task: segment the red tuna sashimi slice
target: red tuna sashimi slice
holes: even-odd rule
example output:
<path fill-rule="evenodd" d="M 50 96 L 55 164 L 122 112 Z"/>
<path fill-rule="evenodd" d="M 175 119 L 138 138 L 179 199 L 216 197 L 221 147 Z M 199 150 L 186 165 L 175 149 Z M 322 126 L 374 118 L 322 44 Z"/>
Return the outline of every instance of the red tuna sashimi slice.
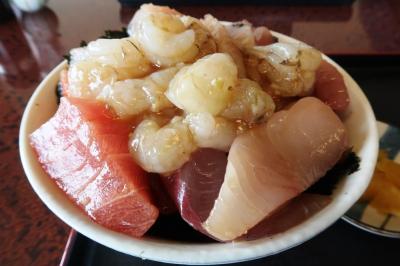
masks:
<path fill-rule="evenodd" d="M 316 80 L 314 86 L 314 95 L 322 101 L 329 105 L 335 112 L 339 114 L 343 114 L 347 109 L 349 105 L 350 101 L 347 89 L 343 77 L 337 69 L 331 64 L 324 60 L 323 60 L 318 68 L 316 72 Z"/>
<path fill-rule="evenodd" d="M 158 217 L 158 210 L 152 202 L 147 174 L 134 162 L 128 151 L 128 134 L 133 130 L 130 122 L 116 119 L 105 105 L 96 101 L 63 97 L 57 112 L 52 118 L 33 133 L 30 137 L 31 145 L 37 153 L 39 162 L 47 173 L 68 196 L 96 222 L 110 229 L 128 234 L 137 237 L 141 236 L 148 230 Z"/>
<path fill-rule="evenodd" d="M 247 240 L 253 240 L 268 236 L 272 236 L 276 234 L 281 233 L 301 223 L 320 211 L 331 202 L 330 196 L 321 195 L 315 194 L 303 193 L 289 202 L 270 216 L 269 216 L 248 231 L 248 233 L 243 237 Z"/>
<path fill-rule="evenodd" d="M 345 127 L 335 113 L 326 105 L 316 98 L 308 97 L 300 100 L 288 110 L 275 113 L 266 124 L 261 125 L 238 136 L 234 141 L 230 150 L 226 172 L 218 197 L 210 215 L 202 225 L 208 233 L 218 239 L 225 241 L 232 240 L 244 234 L 251 228 L 278 209 L 291 199 L 297 196 L 326 173 L 340 158 L 347 147 L 347 140 Z"/>
<path fill-rule="evenodd" d="M 159 174 L 154 173 L 150 173 L 149 176 L 149 180 L 152 191 L 152 194 L 158 208 L 160 212 L 160 214 L 163 214 L 168 215 L 177 213 L 177 208 L 173 199 L 170 195 L 163 181 L 164 177 Z"/>
<path fill-rule="evenodd" d="M 189 161 L 187 162 L 171 176 L 163 178 L 165 186 L 173 199 L 183 219 L 189 224 L 197 230 L 206 233 L 202 227 L 202 223 L 207 219 L 217 197 L 223 181 L 227 162 L 227 154 L 223 151 L 207 148 L 202 148 L 192 153 Z"/>

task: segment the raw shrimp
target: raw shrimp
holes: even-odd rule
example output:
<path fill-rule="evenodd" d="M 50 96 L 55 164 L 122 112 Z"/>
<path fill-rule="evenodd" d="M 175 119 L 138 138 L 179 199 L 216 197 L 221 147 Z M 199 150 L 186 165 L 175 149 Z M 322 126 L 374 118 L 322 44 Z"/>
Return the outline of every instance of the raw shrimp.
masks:
<path fill-rule="evenodd" d="M 117 74 L 118 80 L 122 80 L 130 78 L 135 78 L 142 77 L 150 73 L 153 68 L 150 63 L 139 50 L 133 38 L 125 38 L 121 39 L 100 39 L 91 42 L 85 47 L 77 48 L 71 50 L 71 65 L 81 61 L 92 61 L 100 64 L 103 66 L 113 67 Z"/>
<path fill-rule="evenodd" d="M 258 27 L 254 28 L 253 25 L 246 20 L 235 22 L 226 22 L 224 21 L 220 22 L 225 28 L 236 46 L 242 50 L 250 49 L 257 45 L 262 45 L 260 46 L 268 45 L 273 43 L 277 40 L 271 33 L 267 27 L 263 26 Z"/>
<path fill-rule="evenodd" d="M 68 72 L 68 78 L 69 86 L 68 95 L 74 97 L 91 98 L 95 98 L 105 86 L 113 85 L 115 81 L 131 78 L 136 78 L 141 77 L 151 72 L 152 68 L 151 64 L 137 48 L 132 39 L 125 38 L 123 39 L 100 39 L 90 42 L 87 47 L 76 48 L 71 50 L 71 60 Z"/>
<path fill-rule="evenodd" d="M 122 118 L 127 117 L 138 114 L 150 109 L 150 104 L 145 93 L 142 89 L 145 81 L 138 79 L 130 79 L 132 80 L 127 80 L 115 82 L 114 84 L 105 86 L 101 92 L 96 99 L 104 102 L 111 106 L 118 116 Z"/>
<path fill-rule="evenodd" d="M 237 81 L 237 67 L 229 55 L 220 53 L 216 53 L 202 58 L 192 65 L 182 68 L 176 75 L 170 83 L 166 94 L 167 98 L 177 107 L 189 113 L 208 112 L 213 115 L 216 115 L 226 108 L 230 101 L 232 96 L 232 89 Z"/>
<path fill-rule="evenodd" d="M 209 30 L 212 36 L 215 40 L 217 44 L 217 51 L 221 53 L 226 53 L 230 55 L 235 63 L 238 69 L 238 75 L 242 78 L 246 77 L 246 70 L 245 65 L 243 60 L 243 56 L 240 50 L 235 43 L 231 38 L 226 28 L 215 18 L 207 13 L 202 21 L 203 25 Z"/>
<path fill-rule="evenodd" d="M 169 173 L 179 168 L 190 158 L 190 154 L 196 149 L 196 147 L 189 129 L 188 125 L 183 122 L 183 117 L 175 117 L 167 124 L 161 127 L 161 123 L 155 119 L 146 119 L 141 122 L 130 137 L 130 151 L 137 163 L 148 172 L 165 173 Z"/>
<path fill-rule="evenodd" d="M 236 46 L 241 49 L 249 49 L 255 46 L 255 36 L 253 32 L 253 25 L 246 20 L 242 20 L 244 21 L 232 22 L 220 22 L 225 28 L 230 37 Z"/>
<path fill-rule="evenodd" d="M 143 79 L 134 79 L 114 82 L 114 84 L 105 86 L 97 97 L 97 99 L 107 103 L 114 109 L 119 117 L 127 117 L 147 111 L 158 112 L 166 108 L 173 107 L 173 105 L 166 97 L 164 93 L 167 88 L 170 81 L 179 70 L 180 66 L 169 68 L 155 72 Z"/>
<path fill-rule="evenodd" d="M 106 85 L 113 84 L 117 79 L 117 74 L 114 68 L 107 66 L 103 66 L 100 64 L 93 61 L 80 61 L 74 63 L 69 66 L 68 73 L 68 96 L 82 98 L 87 98 L 92 99 L 96 97 Z"/>
<path fill-rule="evenodd" d="M 257 63 L 257 70 L 260 72 L 261 76 L 266 76 L 270 82 L 269 87 L 270 90 L 273 94 L 286 97 L 293 96 L 303 96 L 310 95 L 312 92 L 316 71 L 322 59 L 320 52 L 313 48 L 301 44 L 276 43 L 266 46 L 256 46 L 249 52 L 256 56 L 259 60 Z"/>
<path fill-rule="evenodd" d="M 158 71 L 153 73 L 146 78 L 144 84 L 142 88 L 145 93 L 150 104 L 150 110 L 153 112 L 158 112 L 165 108 L 172 107 L 173 105 L 167 98 L 165 95 L 165 92 L 167 89 L 171 80 L 172 80 L 175 75 L 183 65 L 179 63 L 177 66 Z"/>
<path fill-rule="evenodd" d="M 220 115 L 231 120 L 241 120 L 245 122 L 250 124 L 258 122 L 262 122 L 272 115 L 275 109 L 275 105 L 270 95 L 263 90 L 258 83 L 248 79 L 239 79 L 238 85 L 234 87 L 233 92 L 233 97 L 230 103 L 226 109 Z"/>
<path fill-rule="evenodd" d="M 207 30 L 202 27 L 198 20 L 187 16 L 183 16 L 176 11 L 165 7 L 158 7 L 151 4 L 145 4 L 136 12 L 128 27 L 128 33 L 137 40 L 139 46 L 149 60 L 160 67 L 171 66 L 181 62 L 187 63 L 192 62 L 196 59 L 206 54 L 215 52 L 216 48 L 215 44 Z"/>
<path fill-rule="evenodd" d="M 212 148 L 228 152 L 231 145 L 233 141 L 236 136 L 236 127 L 235 123 L 228 120 L 222 117 L 215 117 L 208 113 L 189 113 L 185 118 L 185 122 L 188 122 L 189 127 L 197 146 L 204 148 Z"/>
<path fill-rule="evenodd" d="M 262 46 L 269 45 L 278 41 L 278 39 L 272 35 L 271 31 L 266 27 L 265 26 L 261 26 L 253 29 L 253 33 L 256 45 Z"/>

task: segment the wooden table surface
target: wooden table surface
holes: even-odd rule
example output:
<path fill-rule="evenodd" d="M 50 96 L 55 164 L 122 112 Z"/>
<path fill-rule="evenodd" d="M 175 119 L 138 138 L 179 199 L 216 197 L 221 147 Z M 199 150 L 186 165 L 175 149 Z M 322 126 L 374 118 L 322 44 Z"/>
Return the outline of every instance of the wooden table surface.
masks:
<path fill-rule="evenodd" d="M 27 181 L 21 165 L 18 150 L 18 138 L 19 126 L 24 107 L 35 88 L 47 73 L 62 60 L 62 55 L 72 48 L 79 45 L 80 40 L 93 40 L 106 29 L 118 29 L 127 24 L 136 8 L 122 7 L 117 0 L 84 0 L 50 0 L 45 8 L 35 13 L 22 13 L 14 9 L 14 15 L 7 19 L 0 11 L 0 201 L 0 265 L 55 265 L 59 263 L 68 235 L 70 228 L 56 217 L 40 202 Z M 179 11 L 198 17 L 210 12 L 221 20 L 239 20 L 245 18 L 257 25 L 266 25 L 272 29 L 292 36 L 308 43 L 329 54 L 400 54 L 400 2 L 393 0 L 380 1 L 370 0 L 361 0 L 347 6 L 295 6 L 291 7 L 259 6 L 187 6 L 177 7 Z"/>

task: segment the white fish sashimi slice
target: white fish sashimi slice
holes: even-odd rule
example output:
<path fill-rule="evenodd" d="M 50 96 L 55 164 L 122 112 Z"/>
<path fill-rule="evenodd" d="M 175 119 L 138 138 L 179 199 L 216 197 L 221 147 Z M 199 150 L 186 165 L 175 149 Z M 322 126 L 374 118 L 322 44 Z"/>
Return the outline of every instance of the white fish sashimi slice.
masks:
<path fill-rule="evenodd" d="M 233 239 L 246 232 L 266 216 L 266 214 L 271 212 L 286 201 L 288 197 L 295 197 L 303 187 L 298 185 L 296 173 L 287 164 L 275 150 L 270 150 L 271 144 L 264 128 L 260 128 L 251 132 L 251 136 L 241 135 L 235 140 L 228 158 L 228 163 L 224 181 L 217 199 L 211 212 L 209 217 L 204 224 L 205 229 L 212 235 L 220 240 L 227 241 Z M 287 176 L 283 180 L 281 176 Z M 236 150 L 241 152 L 231 152 Z M 266 152 L 270 155 L 265 156 Z"/>
<path fill-rule="evenodd" d="M 346 129 L 337 115 L 333 112 L 331 108 L 316 98 L 312 97 L 306 97 L 297 102 L 289 111 L 282 111 L 268 121 L 268 136 L 275 149 L 288 161 L 292 163 L 297 171 L 305 178 L 306 185 L 315 181 L 315 178 L 323 176 L 327 170 L 333 167 L 335 163 L 339 160 L 342 154 L 343 147 L 347 147 Z"/>
<path fill-rule="evenodd" d="M 322 176 L 339 160 L 343 152 L 347 147 L 346 132 L 344 126 L 331 109 L 319 100 L 315 98 L 308 97 L 300 100 L 288 111 L 282 111 L 274 114 L 268 123 L 252 129 L 236 138 L 232 145 L 228 158 L 228 163 L 223 184 L 210 214 L 203 226 L 207 232 L 216 238 L 225 241 L 232 240 L 242 235 L 289 200 L 301 193 Z M 312 122 L 304 121 L 311 118 Z"/>

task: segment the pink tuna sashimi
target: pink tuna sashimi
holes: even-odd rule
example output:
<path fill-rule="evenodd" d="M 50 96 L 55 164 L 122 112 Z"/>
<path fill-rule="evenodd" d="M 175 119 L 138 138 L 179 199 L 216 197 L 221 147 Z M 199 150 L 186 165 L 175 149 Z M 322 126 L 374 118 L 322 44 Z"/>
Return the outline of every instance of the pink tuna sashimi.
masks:
<path fill-rule="evenodd" d="M 148 230 L 158 217 L 158 209 L 153 205 L 146 173 L 133 161 L 128 150 L 128 134 L 133 130 L 130 122 L 116 119 L 104 104 L 90 100 L 62 97 L 58 112 L 30 136 L 31 145 L 37 153 L 39 162 L 48 174 L 76 205 L 86 212 L 94 221 L 110 229 L 128 234 L 135 237 L 141 236 Z"/>
<path fill-rule="evenodd" d="M 182 218 L 193 227 L 197 230 L 206 233 L 203 229 L 202 223 L 207 219 L 217 197 L 221 186 L 223 182 L 227 161 L 227 156 L 225 152 L 218 150 L 206 148 L 202 148 L 193 153 L 189 161 L 185 163 L 182 167 L 171 176 L 164 178 L 164 182 L 170 194 L 178 208 Z"/>
<path fill-rule="evenodd" d="M 228 162 L 224 180 L 217 199 L 209 217 L 203 224 L 204 229 L 212 236 L 223 241 L 232 240 L 242 235 L 272 213 L 305 190 L 333 167 L 347 148 L 346 128 L 334 112 L 326 105 L 316 98 L 307 97 L 301 99 L 289 109 L 275 113 L 266 124 L 261 125 L 238 136 L 233 143 L 228 158 Z"/>
<path fill-rule="evenodd" d="M 340 114 L 344 114 L 347 109 L 349 105 L 350 101 L 346 85 L 344 81 L 343 77 L 339 71 L 331 64 L 324 60 L 323 60 L 320 65 L 316 72 L 316 80 L 314 86 L 314 95 L 322 101 L 329 105 L 336 113 Z"/>

